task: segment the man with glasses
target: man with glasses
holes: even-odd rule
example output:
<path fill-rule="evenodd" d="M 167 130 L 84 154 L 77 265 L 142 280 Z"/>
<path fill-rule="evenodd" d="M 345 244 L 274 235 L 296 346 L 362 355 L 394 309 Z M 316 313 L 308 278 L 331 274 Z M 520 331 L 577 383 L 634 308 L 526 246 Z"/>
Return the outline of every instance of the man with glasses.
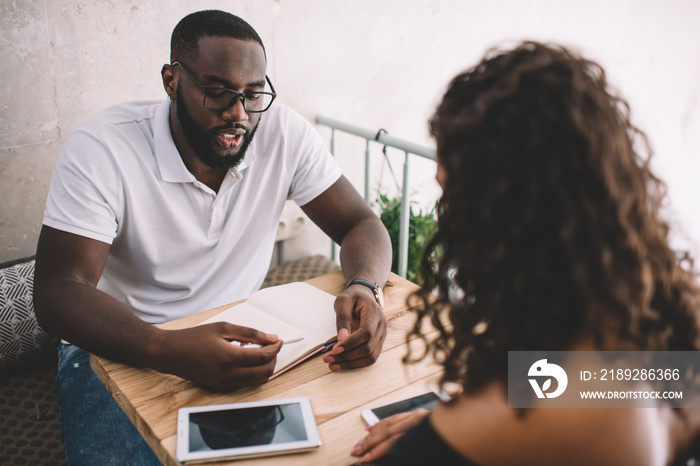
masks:
<path fill-rule="evenodd" d="M 162 66 L 162 82 L 170 100 L 159 102 L 132 102 L 111 107 L 86 122 L 67 138 L 55 167 L 37 251 L 35 282 L 35 310 L 43 328 L 71 343 L 60 345 L 58 378 L 63 443 L 69 463 L 100 464 L 152 464 L 158 461 L 90 368 L 87 351 L 112 359 L 176 375 L 215 390 L 266 383 L 283 342 L 257 330 L 221 323 L 170 332 L 151 326 L 248 297 L 261 286 L 271 258 L 279 218 L 285 201 L 293 198 L 316 224 L 341 246 L 341 264 L 349 285 L 335 302 L 339 344 L 325 359 L 331 370 L 355 368 L 373 363 L 380 353 L 387 329 L 376 287 L 385 285 L 391 262 L 391 244 L 382 223 L 343 176 L 313 127 L 285 105 L 272 104 L 277 94 L 266 72 L 267 61 L 263 43 L 252 27 L 238 17 L 219 11 L 201 11 L 185 17 L 173 30 L 170 63 Z M 257 348 L 230 345 L 230 340 L 259 344 Z"/>

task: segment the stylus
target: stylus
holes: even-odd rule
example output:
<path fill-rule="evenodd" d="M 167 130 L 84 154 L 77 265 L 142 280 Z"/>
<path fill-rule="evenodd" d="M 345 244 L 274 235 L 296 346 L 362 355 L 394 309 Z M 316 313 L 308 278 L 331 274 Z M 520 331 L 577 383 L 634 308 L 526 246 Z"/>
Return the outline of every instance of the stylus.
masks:
<path fill-rule="evenodd" d="M 240 342 L 236 340 L 231 340 L 231 342 L 229 343 L 239 346 L 247 348 L 261 348 L 262 346 L 254 343 Z M 300 337 L 296 337 L 284 340 L 282 341 L 286 344 L 289 344 L 298 342 L 304 340 L 305 336 L 298 336 Z"/>

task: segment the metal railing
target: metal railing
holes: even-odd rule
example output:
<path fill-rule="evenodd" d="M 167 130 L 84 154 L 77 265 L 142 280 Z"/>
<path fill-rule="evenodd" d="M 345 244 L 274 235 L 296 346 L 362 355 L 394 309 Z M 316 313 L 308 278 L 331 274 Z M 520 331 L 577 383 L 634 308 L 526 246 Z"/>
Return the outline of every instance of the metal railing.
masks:
<path fill-rule="evenodd" d="M 407 270 L 408 248 L 408 235 L 410 215 L 409 211 L 410 205 L 409 193 L 410 155 L 416 155 L 436 162 L 436 153 L 435 149 L 424 146 L 391 136 L 380 130 L 374 131 L 319 115 L 314 121 L 318 124 L 331 128 L 330 152 L 335 156 L 335 135 L 337 130 L 365 139 L 365 168 L 364 197 L 366 202 L 370 203 L 370 143 L 374 143 L 404 151 L 405 155 L 402 184 L 401 210 L 399 232 L 398 275 L 405 278 Z M 335 261 L 336 251 L 336 244 L 332 243 L 332 257 Z"/>

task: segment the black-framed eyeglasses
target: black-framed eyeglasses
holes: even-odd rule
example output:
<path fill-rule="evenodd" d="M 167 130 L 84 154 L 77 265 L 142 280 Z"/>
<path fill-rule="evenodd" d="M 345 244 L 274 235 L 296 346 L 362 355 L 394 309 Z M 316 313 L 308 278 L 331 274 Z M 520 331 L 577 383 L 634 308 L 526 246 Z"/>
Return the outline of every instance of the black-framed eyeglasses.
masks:
<path fill-rule="evenodd" d="M 267 111 L 277 95 L 271 82 L 267 74 L 265 78 L 272 92 L 255 91 L 244 93 L 238 92 L 227 88 L 207 86 L 201 82 L 179 62 L 175 61 L 171 66 L 179 66 L 191 80 L 193 80 L 202 90 L 204 95 L 203 104 L 205 107 L 213 110 L 224 111 L 230 109 L 240 98 L 247 113 L 261 113 Z"/>

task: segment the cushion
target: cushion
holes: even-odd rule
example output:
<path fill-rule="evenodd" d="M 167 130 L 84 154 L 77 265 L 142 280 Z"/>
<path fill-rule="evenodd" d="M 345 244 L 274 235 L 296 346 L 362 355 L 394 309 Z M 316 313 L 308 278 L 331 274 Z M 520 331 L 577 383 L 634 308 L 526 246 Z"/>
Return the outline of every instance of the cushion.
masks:
<path fill-rule="evenodd" d="M 48 334 L 39 326 L 34 313 L 33 296 L 34 259 L 0 268 L 0 370 L 12 367 L 36 360 L 56 349 L 58 339 Z"/>

